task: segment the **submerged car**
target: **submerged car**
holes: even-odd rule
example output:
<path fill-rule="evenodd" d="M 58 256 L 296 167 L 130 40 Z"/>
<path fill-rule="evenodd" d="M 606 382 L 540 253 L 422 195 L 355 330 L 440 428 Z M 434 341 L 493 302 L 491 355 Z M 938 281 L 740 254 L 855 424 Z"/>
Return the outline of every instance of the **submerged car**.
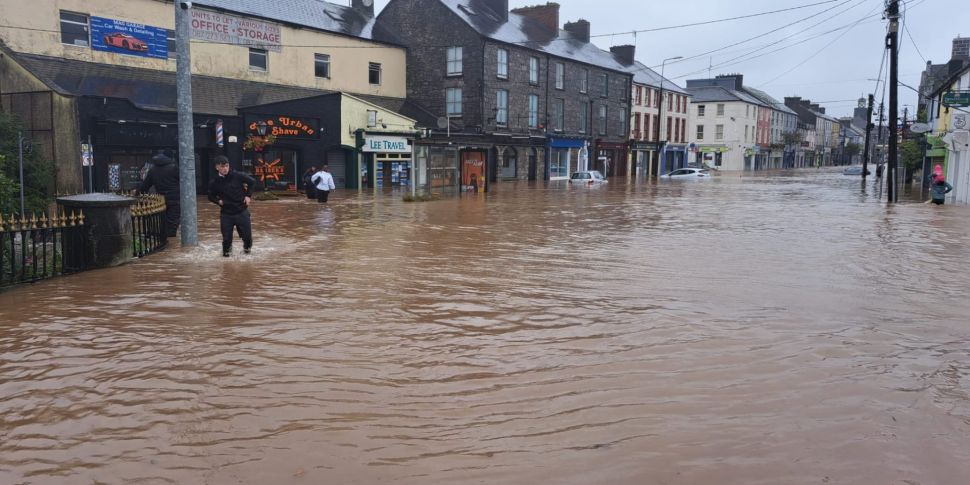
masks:
<path fill-rule="evenodd" d="M 681 179 L 690 178 L 694 179 L 701 178 L 707 178 L 711 176 L 710 171 L 705 169 L 695 168 L 682 168 L 663 175 L 659 178 L 676 179 Z"/>
<path fill-rule="evenodd" d="M 133 51 L 142 52 L 147 51 L 148 47 L 146 43 L 130 35 L 119 32 L 115 32 L 104 36 L 104 41 L 105 45 Z"/>
<path fill-rule="evenodd" d="M 569 180 L 570 183 L 585 183 L 589 184 L 606 183 L 607 179 L 598 171 L 595 170 L 591 171 L 581 171 L 572 173 Z"/>

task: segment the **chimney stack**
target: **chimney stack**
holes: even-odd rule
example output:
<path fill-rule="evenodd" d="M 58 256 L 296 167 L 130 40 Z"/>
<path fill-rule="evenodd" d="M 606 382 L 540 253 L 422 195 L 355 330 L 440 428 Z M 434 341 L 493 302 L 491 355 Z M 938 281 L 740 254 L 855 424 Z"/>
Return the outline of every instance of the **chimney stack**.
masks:
<path fill-rule="evenodd" d="M 364 0 L 352 0 L 351 6 L 353 10 L 361 14 L 366 18 L 370 18 L 374 17 L 374 10 L 373 1 L 369 2 L 365 5 Z"/>
<path fill-rule="evenodd" d="M 569 32 L 583 42 L 588 44 L 590 41 L 590 23 L 584 19 L 580 19 L 575 22 L 568 22 L 564 25 L 563 29 Z"/>
<path fill-rule="evenodd" d="M 970 37 L 958 37 L 953 40 L 952 47 L 952 52 L 951 59 L 970 59 Z"/>
<path fill-rule="evenodd" d="M 483 3 L 498 16 L 499 19 L 504 22 L 508 20 L 509 8 L 509 4 L 508 0 L 482 0 Z"/>
<path fill-rule="evenodd" d="M 560 5 L 557 3 L 549 2 L 544 5 L 540 5 L 518 8 L 511 11 L 531 19 L 545 26 L 554 36 L 558 35 L 559 27 L 559 11 Z"/>
<path fill-rule="evenodd" d="M 623 65 L 628 66 L 634 64 L 635 60 L 635 45 L 620 45 L 618 46 L 613 46 L 609 49 L 614 55 Z"/>

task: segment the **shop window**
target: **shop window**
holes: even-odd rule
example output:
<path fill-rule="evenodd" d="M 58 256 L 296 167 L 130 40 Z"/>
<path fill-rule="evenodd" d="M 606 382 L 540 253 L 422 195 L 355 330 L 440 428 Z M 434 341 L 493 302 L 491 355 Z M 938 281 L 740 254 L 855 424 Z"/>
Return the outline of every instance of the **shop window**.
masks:
<path fill-rule="evenodd" d="M 447 50 L 446 58 L 447 76 L 459 76 L 463 74 L 463 47 L 449 47 Z"/>
<path fill-rule="evenodd" d="M 448 116 L 456 116 L 460 117 L 462 114 L 462 88 L 450 88 L 446 90 L 446 111 Z"/>
<path fill-rule="evenodd" d="M 501 79 L 508 79 L 508 51 L 504 49 L 497 49 L 497 77 Z"/>
<path fill-rule="evenodd" d="M 60 11 L 60 20 L 61 42 L 65 44 L 83 47 L 90 47 L 89 24 L 89 17 L 84 14 Z"/>
<path fill-rule="evenodd" d="M 314 58 L 315 66 L 315 76 L 318 78 L 322 78 L 329 79 L 331 76 L 331 60 L 329 55 L 325 54 L 315 54 Z"/>
<path fill-rule="evenodd" d="M 265 49 L 249 48 L 249 62 L 250 70 L 257 71 L 267 71 L 268 63 L 268 54 Z"/>
<path fill-rule="evenodd" d="M 553 149 L 551 155 L 550 164 L 550 178 L 564 178 L 569 176 L 570 154 L 570 150 L 566 149 Z"/>
<path fill-rule="evenodd" d="M 381 74 L 382 68 L 380 63 L 375 63 L 371 62 L 369 65 L 369 83 L 373 85 L 381 85 Z"/>

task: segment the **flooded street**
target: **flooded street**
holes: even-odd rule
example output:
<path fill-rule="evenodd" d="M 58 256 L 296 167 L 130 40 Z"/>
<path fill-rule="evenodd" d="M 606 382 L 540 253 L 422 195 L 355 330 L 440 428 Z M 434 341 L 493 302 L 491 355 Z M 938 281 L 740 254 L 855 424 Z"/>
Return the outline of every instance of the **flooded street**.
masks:
<path fill-rule="evenodd" d="M 907 203 L 888 208 L 860 189 L 859 180 L 833 172 L 807 171 L 756 177 L 721 176 L 704 182 L 612 183 L 598 187 L 505 183 L 486 195 L 405 205 L 399 197 L 338 192 L 326 208 L 306 198 L 257 203 L 253 210 L 255 253 L 221 258 L 215 207 L 200 199 L 200 248 L 173 248 L 123 267 L 57 279 L 0 293 L 0 484 L 279 484 L 302 483 L 811 484 L 957 484 L 970 475 L 970 209 Z"/>

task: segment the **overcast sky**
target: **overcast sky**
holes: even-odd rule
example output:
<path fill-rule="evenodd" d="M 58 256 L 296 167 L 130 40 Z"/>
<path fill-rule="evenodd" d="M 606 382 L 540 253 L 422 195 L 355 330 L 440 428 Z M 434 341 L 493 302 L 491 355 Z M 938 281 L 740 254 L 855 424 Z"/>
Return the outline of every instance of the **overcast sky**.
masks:
<path fill-rule="evenodd" d="M 744 2 L 731 2 L 724 0 L 559 0 L 561 24 L 582 18 L 591 21 L 592 35 L 626 33 L 593 38 L 593 42 L 607 50 L 611 45 L 632 44 L 637 45 L 637 59 L 651 67 L 660 65 L 663 59 L 677 56 L 692 57 L 717 49 L 728 48 L 692 59 L 666 62 L 665 76 L 683 86 L 685 79 L 708 78 L 708 66 L 713 64 L 710 74 L 742 73 L 747 85 L 764 90 L 776 98 L 796 95 L 824 103 L 828 113 L 838 116 L 850 115 L 857 99 L 875 90 L 876 82 L 866 79 L 878 77 L 887 23 L 882 18 L 883 0 L 751 0 Z M 917 50 L 934 63 L 949 61 L 953 37 L 970 35 L 970 3 L 965 0 L 908 0 L 904 9 L 906 30 L 901 31 L 900 81 L 916 88 L 926 63 Z M 817 3 L 815 6 L 739 20 L 630 35 L 630 31 L 652 29 L 729 18 L 802 6 Z M 900 86 L 901 105 L 910 105 L 910 111 L 915 110 L 916 96 L 912 90 Z M 511 8 L 546 3 L 542 1 L 509 0 Z M 762 34 L 768 34 L 733 47 L 726 47 Z M 390 0 L 376 0 L 378 12 Z M 875 97 L 878 104 L 883 92 L 881 83 Z"/>

